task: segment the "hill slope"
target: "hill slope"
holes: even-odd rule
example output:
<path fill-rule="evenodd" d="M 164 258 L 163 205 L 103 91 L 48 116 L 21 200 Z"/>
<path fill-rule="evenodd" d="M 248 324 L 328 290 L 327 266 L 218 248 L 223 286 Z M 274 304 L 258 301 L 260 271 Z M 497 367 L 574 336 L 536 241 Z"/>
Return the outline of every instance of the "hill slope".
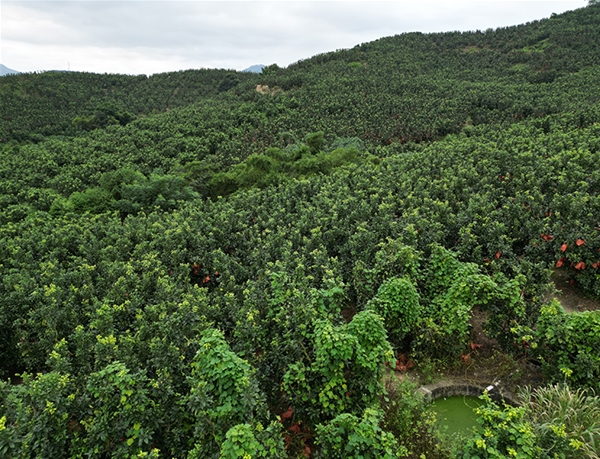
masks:
<path fill-rule="evenodd" d="M 72 133 L 70 122 L 78 115 L 89 115 L 103 103 L 112 102 L 122 110 L 138 115 L 146 115 L 197 102 L 208 96 L 218 98 L 219 90 L 227 89 L 242 102 L 256 102 L 255 86 L 259 84 L 281 89 L 279 109 L 288 108 L 280 114 L 269 108 L 269 125 L 262 126 L 260 137 L 268 136 L 269 142 L 275 141 L 279 131 L 298 130 L 300 137 L 308 132 L 324 129 L 328 137 L 356 135 L 379 144 L 426 139 L 460 131 L 467 119 L 476 124 L 508 121 L 569 110 L 598 100 L 597 70 L 600 53 L 595 35 L 598 25 L 597 5 L 526 25 L 481 32 L 430 34 L 407 34 L 383 39 L 347 50 L 313 57 L 284 69 L 269 68 L 266 74 L 256 75 L 242 72 L 232 75 L 225 71 L 209 70 L 190 71 L 146 77 L 80 74 L 31 74 L 2 80 L 0 87 L 3 127 L 0 137 L 5 141 L 26 136 L 22 130 L 46 135 Z M 23 114 L 35 114 L 34 119 L 24 119 Z"/>

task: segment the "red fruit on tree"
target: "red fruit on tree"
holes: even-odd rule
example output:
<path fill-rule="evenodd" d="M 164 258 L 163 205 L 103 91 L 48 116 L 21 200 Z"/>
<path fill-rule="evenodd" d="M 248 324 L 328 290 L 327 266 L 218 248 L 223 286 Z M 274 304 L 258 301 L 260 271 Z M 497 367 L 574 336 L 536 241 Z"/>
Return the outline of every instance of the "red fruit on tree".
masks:
<path fill-rule="evenodd" d="M 471 342 L 470 345 L 471 350 L 473 351 L 482 347 L 482 344 L 477 344 L 473 342 Z"/>
<path fill-rule="evenodd" d="M 293 415 L 293 409 L 294 408 L 290 407 L 285 412 L 280 415 L 280 419 L 282 422 L 288 419 L 291 419 Z"/>
<path fill-rule="evenodd" d="M 564 252 L 568 249 L 568 245 L 565 243 L 564 242 L 561 246 L 561 251 Z"/>

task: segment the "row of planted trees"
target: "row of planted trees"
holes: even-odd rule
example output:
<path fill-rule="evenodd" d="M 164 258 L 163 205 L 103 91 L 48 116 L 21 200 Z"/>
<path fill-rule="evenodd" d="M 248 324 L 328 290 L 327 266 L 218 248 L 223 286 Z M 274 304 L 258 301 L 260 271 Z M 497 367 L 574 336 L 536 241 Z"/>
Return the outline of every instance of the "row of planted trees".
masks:
<path fill-rule="evenodd" d="M 550 118 L 545 129 L 532 122 L 504 131 L 480 127 L 426 148 L 414 147 L 373 162 L 368 160 L 261 190 L 242 187 L 227 199 L 179 201 L 176 207 L 121 214 L 111 211 L 79 214 L 65 209 L 64 213 L 32 212 L 19 222 L 2 226 L 2 369 L 7 377 L 26 370 L 22 385 L 3 384 L 1 451 L 14 457 L 61 456 L 124 457 L 150 455 L 182 457 L 232 457 L 252 449 L 269 458 L 302 451 L 328 457 L 347 457 L 346 445 L 352 443 L 352 454 L 405 455 L 412 447 L 382 428 L 386 413 L 381 407 L 383 362 L 393 362 L 399 351 L 415 357 L 456 358 L 469 347 L 469 314 L 476 305 L 489 313 L 487 331 L 508 351 L 515 347 L 541 361 L 549 380 L 571 381 L 574 385 L 595 387 L 598 380 L 598 313 L 564 315 L 558 307 L 543 306 L 541 295 L 551 266 L 570 255 L 576 282 L 598 288 L 592 261 L 600 247 L 594 220 L 598 180 L 597 124 L 578 129 L 573 118 Z M 587 269 L 575 268 L 583 260 Z"/>

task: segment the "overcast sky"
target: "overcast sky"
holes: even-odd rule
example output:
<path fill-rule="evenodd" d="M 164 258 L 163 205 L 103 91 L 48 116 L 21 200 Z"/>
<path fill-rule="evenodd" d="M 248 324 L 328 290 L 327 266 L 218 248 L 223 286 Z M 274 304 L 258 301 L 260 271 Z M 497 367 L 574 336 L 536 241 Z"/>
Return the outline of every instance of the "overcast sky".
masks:
<path fill-rule="evenodd" d="M 224 68 L 242 70 L 254 64 L 278 64 L 282 67 L 316 54 L 356 45 L 383 37 L 413 31 L 430 32 L 485 29 L 524 23 L 588 5 L 584 0 L 551 1 L 489 0 L 335 1 L 117 1 L 14 1 L 0 0 L 0 63 L 21 72 L 41 70 L 67 70 L 103 73 L 149 74 L 195 68 Z"/>

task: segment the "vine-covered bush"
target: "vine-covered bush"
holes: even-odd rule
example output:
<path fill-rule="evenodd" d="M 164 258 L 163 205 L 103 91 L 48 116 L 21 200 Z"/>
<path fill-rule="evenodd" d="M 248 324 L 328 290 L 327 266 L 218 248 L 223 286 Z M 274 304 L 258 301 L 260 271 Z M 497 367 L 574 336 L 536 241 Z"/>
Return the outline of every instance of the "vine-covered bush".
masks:
<path fill-rule="evenodd" d="M 284 383 L 283 387 L 295 409 L 308 419 L 315 420 L 327 420 L 343 413 L 356 413 L 372 405 L 383 392 L 381 380 L 383 372 L 382 362 L 393 363 L 393 353 L 386 340 L 386 334 L 381 317 L 368 310 L 355 315 L 348 325 L 336 326 L 325 320 L 315 321 L 313 334 L 314 356 L 307 362 L 303 361 L 290 365 L 283 378 Z"/>
<path fill-rule="evenodd" d="M 399 343 L 410 333 L 415 333 L 421 318 L 421 306 L 419 303 L 419 294 L 414 284 L 409 280 L 405 278 L 390 278 L 380 286 L 376 295 L 366 306 L 367 310 L 372 310 L 382 317 L 389 334 L 392 342 Z"/>
<path fill-rule="evenodd" d="M 229 349 L 222 333 L 213 329 L 208 329 L 203 334 L 199 344 L 199 349 L 191 364 L 192 372 L 189 381 L 191 387 L 187 402 L 187 407 L 195 419 L 193 435 L 195 445 L 190 457 L 219 457 L 218 451 L 230 455 L 237 450 L 235 444 L 240 442 L 235 436 L 242 435 L 249 443 L 243 448 L 250 448 L 253 443 L 256 450 L 262 449 L 253 434 L 251 424 L 255 417 L 261 419 L 261 411 L 265 410 L 250 366 Z M 279 443 L 275 442 L 271 447 L 277 447 Z"/>
<path fill-rule="evenodd" d="M 426 294 L 422 316 L 417 337 L 417 346 L 420 352 L 438 357 L 448 353 L 458 356 L 468 346 L 470 327 L 469 321 L 474 306 L 489 311 L 489 318 L 486 323 L 490 335 L 496 337 L 504 345 L 512 344 L 512 339 L 505 336 L 511 328 L 525 321 L 525 309 L 521 291 L 524 280 L 523 275 L 509 281 L 500 273 L 493 277 L 479 273 L 478 267 L 472 263 L 461 263 L 453 253 L 437 245 L 433 245 L 421 287 Z"/>

